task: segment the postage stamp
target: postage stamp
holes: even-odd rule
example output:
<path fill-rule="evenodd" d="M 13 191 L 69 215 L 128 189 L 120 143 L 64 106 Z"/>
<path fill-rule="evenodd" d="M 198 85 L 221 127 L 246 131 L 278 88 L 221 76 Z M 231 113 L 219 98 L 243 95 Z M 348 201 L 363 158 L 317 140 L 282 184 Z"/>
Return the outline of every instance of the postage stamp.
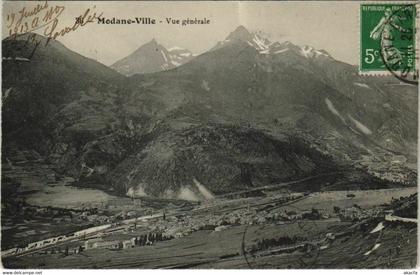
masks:
<path fill-rule="evenodd" d="M 413 4 L 397 4 L 393 3 L 383 4 L 376 4 L 361 4 L 360 11 L 360 63 L 359 70 L 360 74 L 369 73 L 387 74 L 391 73 L 407 80 L 410 74 L 412 76 L 416 74 L 416 51 L 415 53 L 416 6 Z"/>

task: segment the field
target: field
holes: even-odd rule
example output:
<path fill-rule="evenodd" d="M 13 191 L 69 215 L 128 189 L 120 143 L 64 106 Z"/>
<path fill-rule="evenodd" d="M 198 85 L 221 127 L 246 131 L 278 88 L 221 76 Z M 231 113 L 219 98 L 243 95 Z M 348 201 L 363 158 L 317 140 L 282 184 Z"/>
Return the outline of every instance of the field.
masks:
<path fill-rule="evenodd" d="M 77 189 L 79 188 L 63 185 L 56 185 L 50 186 L 46 185 L 42 191 L 31 195 L 26 200 L 28 204 L 41 206 L 44 207 L 50 206 L 62 208 L 76 209 L 80 209 L 85 207 L 100 206 L 107 203 L 109 201 L 116 198 L 103 192 L 103 191 L 91 189 Z"/>

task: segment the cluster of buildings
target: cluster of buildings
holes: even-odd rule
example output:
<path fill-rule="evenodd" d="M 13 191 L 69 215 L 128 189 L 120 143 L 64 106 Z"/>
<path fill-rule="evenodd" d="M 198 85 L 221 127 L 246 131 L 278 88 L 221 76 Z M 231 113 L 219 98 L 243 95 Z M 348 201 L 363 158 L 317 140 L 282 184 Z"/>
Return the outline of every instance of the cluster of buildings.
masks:
<path fill-rule="evenodd" d="M 389 153 L 389 154 L 370 156 L 365 155 L 360 162 L 360 166 L 368 169 L 369 173 L 378 178 L 405 185 L 416 185 L 417 175 L 414 169 L 408 168 L 407 162 L 407 158 L 402 155 L 394 155 Z"/>
<path fill-rule="evenodd" d="M 161 219 L 148 220 L 148 227 L 153 231 L 161 231 L 164 236 L 175 238 L 179 238 L 187 236 L 196 231 L 203 230 L 209 230 L 220 231 L 232 226 L 250 224 L 263 224 L 273 222 L 291 221 L 305 219 L 314 220 L 330 218 L 330 215 L 319 210 L 315 209 L 311 209 L 299 211 L 279 211 L 261 210 L 259 211 L 254 208 L 248 208 L 244 207 L 227 212 L 219 212 L 196 214 L 193 216 L 188 215 L 167 217 L 165 220 Z"/>
<path fill-rule="evenodd" d="M 24 247 L 17 247 L 2 251 L 2 257 L 6 257 L 33 251 L 47 247 L 52 245 L 59 244 L 62 242 L 72 240 L 102 231 L 111 227 L 112 225 L 109 224 L 93 227 L 75 232 L 70 234 L 55 237 L 44 240 L 39 241 L 30 243 Z"/>
<path fill-rule="evenodd" d="M 342 209 L 339 211 L 338 215 L 341 221 L 360 221 L 365 219 L 378 217 L 382 217 L 385 215 L 383 210 L 382 210 L 378 208 L 364 209 L 360 209 L 362 208 L 355 206 L 353 206 L 348 208 Z"/>
<path fill-rule="evenodd" d="M 99 248 L 116 250 L 123 249 L 132 248 L 137 246 L 141 246 L 152 245 L 157 242 L 171 239 L 174 237 L 166 235 L 161 232 L 153 232 L 151 233 L 145 234 L 135 237 L 130 238 L 132 239 L 126 240 L 118 240 L 108 241 L 101 238 L 96 238 L 85 241 L 83 248 L 86 250 Z"/>

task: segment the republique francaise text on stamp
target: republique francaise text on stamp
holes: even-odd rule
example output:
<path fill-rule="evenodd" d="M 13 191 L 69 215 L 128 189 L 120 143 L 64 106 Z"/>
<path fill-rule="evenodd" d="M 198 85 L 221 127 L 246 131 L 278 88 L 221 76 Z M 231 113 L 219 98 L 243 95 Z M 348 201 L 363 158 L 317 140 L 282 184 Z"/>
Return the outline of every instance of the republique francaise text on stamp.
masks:
<path fill-rule="evenodd" d="M 416 37 L 416 6 L 413 4 L 396 4 L 392 3 L 386 4 L 378 4 L 361 4 L 360 11 L 360 60 L 359 73 L 366 74 L 374 73 L 382 75 L 389 75 L 390 73 L 401 80 L 408 82 L 413 82 L 417 80 L 418 70 L 416 66 L 415 35 Z"/>

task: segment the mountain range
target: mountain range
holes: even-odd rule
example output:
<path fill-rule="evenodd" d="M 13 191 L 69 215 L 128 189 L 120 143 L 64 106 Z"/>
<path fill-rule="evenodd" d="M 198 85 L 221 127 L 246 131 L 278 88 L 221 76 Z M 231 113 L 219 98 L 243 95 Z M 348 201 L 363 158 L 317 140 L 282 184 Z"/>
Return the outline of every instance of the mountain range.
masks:
<path fill-rule="evenodd" d="M 193 54 L 189 50 L 178 47 L 174 47 L 167 49 L 163 46 L 157 43 L 156 39 L 152 39 L 151 41 L 143 45 L 131 54 L 114 63 L 111 67 L 121 74 L 128 76 L 139 74 L 152 73 L 172 69 L 177 67 L 189 61 L 193 58 Z"/>
<path fill-rule="evenodd" d="M 308 46 L 301 47 L 290 42 L 272 42 L 240 26 L 207 52 L 194 57 L 183 50 L 167 50 L 153 40 L 130 55 L 112 65 L 112 69 L 71 51 L 57 41 L 40 48 L 29 58 L 33 45 L 24 41 L 25 35 L 16 40 L 3 39 L 3 149 L 2 168 L 18 162 L 19 151 L 31 152 L 27 158 L 39 155 L 53 165 L 58 174 L 73 177 L 77 185 L 105 190 L 123 195 L 131 194 L 169 198 L 181 198 L 204 199 L 208 193 L 216 195 L 255 187 L 295 181 L 309 177 L 326 176 L 306 184 L 292 184 L 287 188 L 294 190 L 374 189 L 406 184 L 416 184 L 417 107 L 416 87 L 402 83 L 391 77 L 376 77 L 358 76 L 357 67 L 336 60 L 325 51 Z M 181 62 L 175 56 L 189 57 Z M 11 182 L 3 174 L 2 182 Z"/>

